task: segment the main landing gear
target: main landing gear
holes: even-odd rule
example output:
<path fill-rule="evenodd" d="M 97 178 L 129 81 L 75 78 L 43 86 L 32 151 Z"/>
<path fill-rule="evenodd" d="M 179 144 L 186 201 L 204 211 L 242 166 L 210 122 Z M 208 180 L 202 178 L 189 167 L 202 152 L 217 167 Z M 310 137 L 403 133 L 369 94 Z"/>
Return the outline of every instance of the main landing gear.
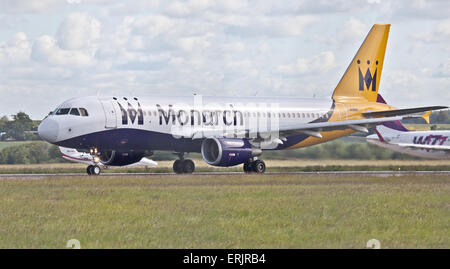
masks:
<path fill-rule="evenodd" d="M 173 171 L 178 174 L 184 174 L 182 173 L 188 174 L 193 173 L 195 170 L 195 165 L 193 161 L 189 159 L 184 159 L 184 153 L 179 153 L 178 155 L 180 159 L 176 160 L 173 164 Z"/>
<path fill-rule="evenodd" d="M 90 154 L 94 163 L 94 165 L 89 165 L 87 168 L 87 174 L 90 175 L 96 175 L 96 176 L 100 175 L 101 171 L 101 169 L 98 165 L 98 164 L 100 161 L 100 156 L 99 158 L 100 153 L 97 148 L 91 148 L 90 150 Z"/>
<path fill-rule="evenodd" d="M 255 160 L 251 161 L 249 160 L 246 164 L 245 162 L 243 168 L 245 173 L 264 173 L 266 169 L 266 165 L 265 165 L 264 161 L 260 160 Z"/>

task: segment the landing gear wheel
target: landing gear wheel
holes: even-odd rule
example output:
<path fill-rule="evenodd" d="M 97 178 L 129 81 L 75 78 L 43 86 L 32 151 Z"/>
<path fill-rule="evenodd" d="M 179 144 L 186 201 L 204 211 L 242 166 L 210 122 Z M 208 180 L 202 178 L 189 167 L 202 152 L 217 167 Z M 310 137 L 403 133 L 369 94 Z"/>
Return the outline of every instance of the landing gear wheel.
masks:
<path fill-rule="evenodd" d="M 92 167 L 92 165 L 89 165 L 86 170 L 88 175 L 92 175 L 91 171 Z"/>
<path fill-rule="evenodd" d="M 180 160 L 176 160 L 173 164 L 173 171 L 178 174 L 179 174 L 183 172 L 182 167 L 182 161 Z"/>
<path fill-rule="evenodd" d="M 100 175 L 101 170 L 99 166 L 95 165 L 90 165 L 87 167 L 87 171 L 88 175 Z"/>
<path fill-rule="evenodd" d="M 189 173 L 187 174 L 193 173 L 195 169 L 195 165 L 193 161 L 189 159 L 185 159 L 187 160 L 183 160 L 181 165 L 182 167 L 183 174 L 184 173 Z"/>
<path fill-rule="evenodd" d="M 265 161 L 259 160 L 257 160 L 252 163 L 252 168 L 254 172 L 259 173 L 264 173 L 266 168 L 266 166 L 264 162 Z"/>
<path fill-rule="evenodd" d="M 91 169 L 92 174 L 97 176 L 100 175 L 101 171 L 100 167 L 96 165 L 94 165 Z"/>
<path fill-rule="evenodd" d="M 193 161 L 189 159 L 184 159 L 186 160 L 176 160 L 173 165 L 173 169 L 175 173 L 180 174 L 185 173 L 189 174 L 194 172 L 195 170 L 195 165 Z"/>
<path fill-rule="evenodd" d="M 245 164 L 244 162 L 243 169 L 245 173 L 249 173 L 253 172 L 252 167 L 252 163 L 250 162 L 246 162 Z"/>

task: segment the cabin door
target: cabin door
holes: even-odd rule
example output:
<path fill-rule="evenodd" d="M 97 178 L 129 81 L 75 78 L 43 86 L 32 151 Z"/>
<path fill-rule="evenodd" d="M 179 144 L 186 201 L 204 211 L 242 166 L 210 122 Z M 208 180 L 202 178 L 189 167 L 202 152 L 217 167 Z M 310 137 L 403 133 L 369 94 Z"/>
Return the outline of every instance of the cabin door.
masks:
<path fill-rule="evenodd" d="M 112 101 L 108 100 L 100 100 L 101 103 L 105 114 L 105 128 L 117 128 L 117 123 L 116 110 Z"/>

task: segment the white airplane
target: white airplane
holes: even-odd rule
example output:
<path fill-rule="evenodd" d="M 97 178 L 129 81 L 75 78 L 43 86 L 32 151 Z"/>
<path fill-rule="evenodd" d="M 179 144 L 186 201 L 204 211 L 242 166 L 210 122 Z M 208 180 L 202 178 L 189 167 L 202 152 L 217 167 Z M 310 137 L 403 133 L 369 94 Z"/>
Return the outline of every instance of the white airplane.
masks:
<path fill-rule="evenodd" d="M 98 156 L 100 161 L 108 160 L 118 165 L 128 165 L 139 161 L 143 156 L 145 150 L 156 150 L 171 151 L 179 154 L 179 159 L 174 162 L 173 168 L 175 173 L 191 173 L 196 169 L 192 160 L 184 159 L 184 152 L 200 152 L 205 162 L 214 166 L 233 166 L 242 164 L 245 172 L 263 173 L 266 168 L 265 163 L 259 157 L 263 151 L 299 148 L 326 142 L 358 131 L 368 133 L 368 128 L 387 122 L 403 119 L 405 115 L 437 109 L 448 108 L 439 106 L 405 109 L 399 109 L 378 101 L 381 97 L 378 92 L 390 25 L 386 24 L 376 24 L 372 28 L 329 99 L 291 97 L 287 98 L 271 97 L 204 97 L 196 95 L 188 97 L 164 96 L 93 96 L 76 98 L 65 101 L 46 117 L 39 126 L 38 133 L 44 140 L 62 147 L 89 149 L 93 156 Z"/>
<path fill-rule="evenodd" d="M 94 154 L 89 153 L 81 152 L 75 149 L 62 147 L 59 147 L 63 158 L 70 161 L 81 163 L 88 164 L 87 171 L 89 175 L 100 175 L 100 165 L 105 167 L 110 166 L 114 166 L 113 160 L 115 156 L 105 156 L 102 161 L 101 156 L 97 156 Z M 146 166 L 144 167 L 152 168 L 157 166 L 157 162 L 144 157 L 143 157 L 137 162 L 133 163 L 125 166 Z M 114 154 L 116 152 L 110 152 Z"/>
<path fill-rule="evenodd" d="M 434 159 L 450 159 L 450 130 L 432 131 L 411 131 L 404 127 L 400 121 L 396 121 L 394 122 L 390 122 L 374 127 L 376 134 L 370 135 L 365 138 L 368 142 L 384 148 L 403 153 L 415 156 Z"/>

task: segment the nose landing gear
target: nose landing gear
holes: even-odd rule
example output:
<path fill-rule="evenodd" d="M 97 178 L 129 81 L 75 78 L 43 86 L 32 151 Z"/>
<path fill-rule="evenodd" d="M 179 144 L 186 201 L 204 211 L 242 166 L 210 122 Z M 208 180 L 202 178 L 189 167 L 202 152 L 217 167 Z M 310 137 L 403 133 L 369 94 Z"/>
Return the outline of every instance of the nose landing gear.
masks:
<path fill-rule="evenodd" d="M 87 174 L 90 175 L 100 175 L 101 171 L 101 168 L 97 165 L 89 165 L 87 168 Z"/>
<path fill-rule="evenodd" d="M 179 153 L 178 155 L 180 159 L 176 160 L 173 165 L 173 171 L 178 174 L 189 174 L 194 172 L 195 170 L 195 165 L 193 161 L 189 159 L 184 159 L 184 153 Z"/>
<path fill-rule="evenodd" d="M 89 175 L 93 175 L 97 176 L 100 175 L 101 171 L 101 169 L 98 165 L 98 164 L 100 161 L 100 153 L 97 148 L 91 148 L 90 150 L 90 154 L 94 163 L 94 165 L 89 165 L 87 168 L 87 174 Z"/>

